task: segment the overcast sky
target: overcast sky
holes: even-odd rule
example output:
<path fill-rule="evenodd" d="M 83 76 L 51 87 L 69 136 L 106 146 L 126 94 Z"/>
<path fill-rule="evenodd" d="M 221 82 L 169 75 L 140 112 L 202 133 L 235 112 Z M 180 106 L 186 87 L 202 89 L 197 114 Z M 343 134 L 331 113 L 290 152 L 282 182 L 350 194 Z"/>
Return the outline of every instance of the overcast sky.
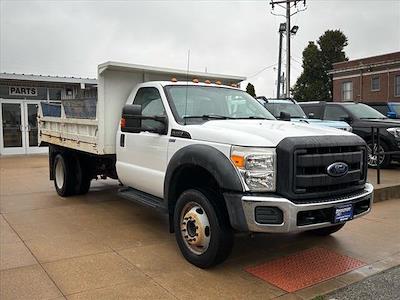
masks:
<path fill-rule="evenodd" d="M 255 85 L 257 94 L 269 96 L 275 95 L 276 70 L 273 66 L 258 74 L 261 69 L 276 64 L 278 53 L 278 26 L 285 18 L 272 15 L 269 1 L 129 1 L 96 0 L 88 1 L 74 1 L 52 0 L 42 1 L 0 0 L 0 52 L 0 72 L 6 72 L 95 77 L 98 64 L 109 60 L 174 68 L 186 69 L 188 48 L 191 53 L 190 70 L 203 71 L 207 68 L 208 72 L 248 76 L 250 81 Z M 309 41 L 317 39 L 326 29 L 341 29 L 349 38 L 349 45 L 345 50 L 350 59 L 376 55 L 400 50 L 400 0 L 307 0 L 307 10 L 294 15 L 291 22 L 301 27 L 292 41 L 292 84 L 301 72 L 302 51 Z M 275 8 L 274 13 L 284 13 L 282 9 Z"/>

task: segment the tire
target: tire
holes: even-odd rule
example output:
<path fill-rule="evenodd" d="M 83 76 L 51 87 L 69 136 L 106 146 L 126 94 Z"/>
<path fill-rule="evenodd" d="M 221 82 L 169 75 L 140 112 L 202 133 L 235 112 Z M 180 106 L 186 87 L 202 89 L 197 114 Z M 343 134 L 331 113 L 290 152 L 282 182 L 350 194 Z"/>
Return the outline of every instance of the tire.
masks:
<path fill-rule="evenodd" d="M 201 190 L 190 189 L 182 193 L 177 201 L 174 212 L 174 226 L 177 243 L 183 256 L 192 264 L 201 268 L 208 268 L 216 265 L 222 262 L 230 255 L 233 245 L 233 232 L 224 209 L 216 204 L 219 202 L 211 200 L 220 200 L 216 194 Z"/>
<path fill-rule="evenodd" d="M 377 163 L 377 157 L 376 153 L 374 156 L 371 155 L 372 151 L 371 152 L 372 145 L 372 141 L 367 142 L 368 150 L 368 166 L 372 168 L 376 168 L 378 164 Z M 380 162 L 379 166 L 380 168 L 384 168 L 388 167 L 391 161 L 391 159 L 390 155 L 381 155 L 380 158 Z M 389 148 L 385 142 L 381 141 L 380 142 L 380 152 L 385 152 L 389 151 Z M 375 152 L 377 149 L 377 144 L 375 141 Z"/>
<path fill-rule="evenodd" d="M 344 227 L 345 223 L 341 224 L 339 224 L 327 227 L 316 229 L 309 231 L 311 233 L 315 235 L 322 236 L 327 236 L 334 233 L 338 231 Z"/>
<path fill-rule="evenodd" d="M 54 160 L 53 167 L 54 181 L 54 185 L 57 192 L 59 196 L 63 197 L 67 197 L 75 194 L 75 186 L 76 181 L 74 169 L 74 165 L 70 158 L 68 154 L 57 154 Z"/>
<path fill-rule="evenodd" d="M 81 195 L 85 194 L 89 191 L 92 177 L 91 176 L 90 172 L 89 167 L 85 162 L 83 159 L 79 159 L 76 164 L 76 177 L 77 181 L 75 191 L 77 195 Z"/>

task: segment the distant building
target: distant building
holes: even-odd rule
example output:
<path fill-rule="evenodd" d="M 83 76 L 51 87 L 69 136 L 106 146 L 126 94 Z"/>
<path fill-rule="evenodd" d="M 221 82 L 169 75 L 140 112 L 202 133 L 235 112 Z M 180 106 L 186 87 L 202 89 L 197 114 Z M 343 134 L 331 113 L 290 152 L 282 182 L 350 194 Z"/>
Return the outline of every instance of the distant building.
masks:
<path fill-rule="evenodd" d="M 333 70 L 329 71 L 333 78 L 333 101 L 355 101 L 368 103 L 369 102 L 400 102 L 400 51 L 388 54 L 337 63 L 333 65 Z"/>
<path fill-rule="evenodd" d="M 47 147 L 39 147 L 38 142 L 38 134 L 37 113 L 39 104 L 42 100 L 51 103 L 56 103 L 64 99 L 89 98 L 96 96 L 97 86 L 97 80 L 88 78 L 65 77 L 0 73 L 0 154 L 25 154 L 47 152 Z"/>

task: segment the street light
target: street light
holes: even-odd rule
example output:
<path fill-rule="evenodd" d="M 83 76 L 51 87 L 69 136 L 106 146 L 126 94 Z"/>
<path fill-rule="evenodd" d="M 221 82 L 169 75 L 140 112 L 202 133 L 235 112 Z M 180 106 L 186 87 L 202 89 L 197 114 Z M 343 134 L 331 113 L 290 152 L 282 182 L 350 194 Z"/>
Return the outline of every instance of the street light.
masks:
<path fill-rule="evenodd" d="M 280 23 L 279 29 L 279 33 L 282 33 L 286 31 L 286 23 Z"/>
<path fill-rule="evenodd" d="M 296 24 L 295 26 L 293 26 L 291 30 L 290 29 L 291 34 L 295 35 L 297 32 L 299 28 Z"/>

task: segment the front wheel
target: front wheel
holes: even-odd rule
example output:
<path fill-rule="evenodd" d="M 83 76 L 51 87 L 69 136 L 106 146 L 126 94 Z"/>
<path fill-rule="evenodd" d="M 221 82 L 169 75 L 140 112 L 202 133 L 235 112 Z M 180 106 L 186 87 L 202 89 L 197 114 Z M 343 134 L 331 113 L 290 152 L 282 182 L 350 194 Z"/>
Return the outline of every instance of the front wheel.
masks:
<path fill-rule="evenodd" d="M 379 148 L 379 150 L 376 141 L 372 146 L 372 142 L 368 142 L 367 146 L 368 152 L 368 166 L 374 168 L 375 168 L 379 165 L 380 168 L 384 168 L 388 166 L 390 163 L 391 158 L 390 155 L 385 154 L 381 155 L 379 155 L 379 163 L 378 161 L 378 157 L 377 153 L 379 152 L 380 153 L 389 151 L 389 147 L 383 142 L 380 142 Z M 372 148 L 374 151 L 374 155 L 372 155 Z"/>
<path fill-rule="evenodd" d="M 201 268 L 208 268 L 223 262 L 229 255 L 233 246 L 233 233 L 228 220 L 224 212 L 222 207 L 218 205 L 219 196 L 209 192 L 191 189 L 181 194 L 176 204 L 174 214 L 174 226 L 176 239 L 179 247 L 184 257 L 191 263 Z"/>

